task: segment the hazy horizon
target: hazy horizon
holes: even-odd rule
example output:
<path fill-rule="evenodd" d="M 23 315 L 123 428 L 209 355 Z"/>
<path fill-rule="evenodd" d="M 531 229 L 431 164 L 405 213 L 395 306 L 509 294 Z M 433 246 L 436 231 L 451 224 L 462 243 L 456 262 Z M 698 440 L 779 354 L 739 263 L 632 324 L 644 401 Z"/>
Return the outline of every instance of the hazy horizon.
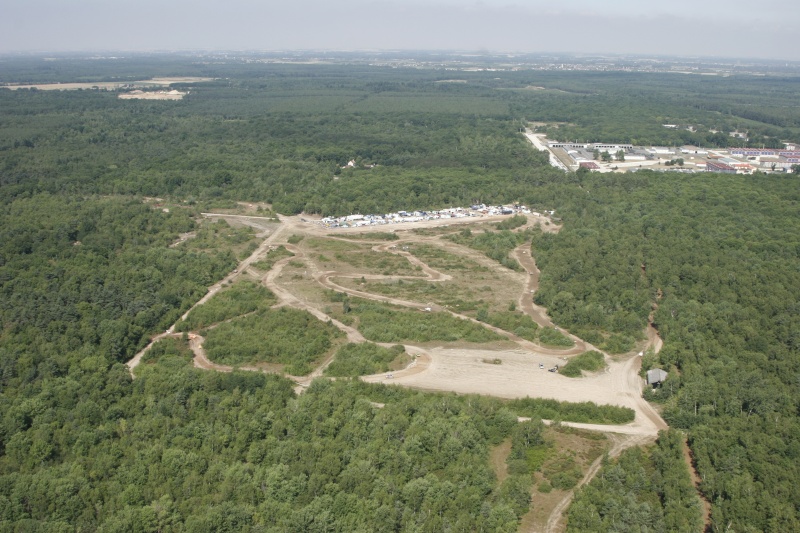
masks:
<path fill-rule="evenodd" d="M 557 5 L 540 1 L 490 0 L 468 3 L 445 0 L 400 2 L 396 0 L 344 0 L 334 4 L 311 0 L 302 0 L 291 5 L 275 5 L 249 0 L 232 0 L 228 2 L 175 0 L 167 3 L 144 0 L 127 3 L 112 3 L 106 0 L 74 0 L 68 4 L 55 0 L 8 0 L 0 26 L 0 53 L 27 52 L 61 52 L 187 50 L 475 50 L 495 52 L 682 56 L 788 60 L 800 60 L 800 50 L 792 27 L 800 17 L 800 4 L 783 0 L 768 0 L 755 11 L 750 2 L 713 0 L 700 2 L 679 1 L 647 7 L 631 0 L 613 0 L 597 6 L 587 0 L 568 0 Z"/>

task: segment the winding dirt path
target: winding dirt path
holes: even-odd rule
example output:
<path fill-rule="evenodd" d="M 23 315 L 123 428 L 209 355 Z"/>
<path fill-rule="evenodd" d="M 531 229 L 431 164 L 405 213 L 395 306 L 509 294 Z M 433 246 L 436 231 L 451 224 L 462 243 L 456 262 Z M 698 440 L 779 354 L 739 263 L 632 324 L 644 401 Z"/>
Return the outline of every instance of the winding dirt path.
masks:
<path fill-rule="evenodd" d="M 571 491 L 555 506 L 550 515 L 544 531 L 548 533 L 554 533 L 566 530 L 566 525 L 565 514 L 574 497 L 575 491 L 590 482 L 597 474 L 602 466 L 603 456 L 596 459 L 589 468 L 584 476 L 575 488 Z M 617 457 L 626 449 L 636 446 L 641 446 L 649 444 L 655 441 L 655 437 L 647 435 L 634 435 L 622 436 L 614 433 L 610 433 L 608 438 L 612 441 L 612 445 L 607 453 L 609 457 Z"/>
<path fill-rule="evenodd" d="M 403 243 L 428 243 L 497 271 L 504 268 L 494 261 L 458 244 L 442 240 L 435 236 L 407 235 L 402 240 L 374 243 L 372 250 L 401 255 L 420 271 L 420 276 L 393 276 L 323 271 L 301 247 L 287 243 L 285 238 L 293 234 L 311 235 L 347 240 L 347 231 L 337 230 L 337 237 L 329 237 L 330 230 L 302 217 L 281 217 L 279 226 L 266 237 L 254 252 L 208 291 L 182 318 L 197 306 L 205 303 L 225 285 L 246 272 L 251 264 L 264 258 L 272 245 L 281 244 L 295 255 L 276 262 L 270 271 L 261 277 L 261 282 L 275 294 L 278 300 L 276 307 L 289 306 L 307 311 L 322 321 L 329 321 L 346 334 L 348 342 L 360 343 L 366 340 L 358 330 L 327 315 L 306 299 L 291 292 L 280 282 L 283 269 L 291 261 L 303 261 L 319 286 L 359 297 L 414 309 L 446 312 L 457 318 L 479 324 L 509 339 L 517 348 L 507 349 L 489 345 L 466 349 L 406 345 L 407 352 L 412 356 L 412 363 L 406 369 L 361 377 L 366 382 L 391 383 L 420 389 L 485 394 L 507 398 L 540 397 L 569 401 L 586 401 L 631 407 L 635 412 L 635 421 L 626 425 L 564 424 L 609 434 L 613 443 L 608 455 L 617 456 L 623 449 L 655 441 L 659 430 L 668 428 L 656 410 L 642 398 L 643 381 L 638 375 L 642 359 L 634 352 L 620 359 L 614 359 L 605 354 L 608 366 L 605 372 L 579 379 L 573 379 L 539 369 L 546 363 L 548 368 L 565 360 L 569 356 L 598 348 L 565 331 L 575 344 L 570 349 L 557 349 L 541 346 L 462 314 L 434 305 L 384 296 L 340 285 L 335 278 L 394 279 L 412 279 L 443 283 L 452 280 L 451 276 L 432 267 L 401 247 Z M 519 275 L 523 290 L 518 299 L 518 308 L 528 315 L 541 327 L 555 327 L 544 308 L 533 303 L 533 297 L 539 286 L 539 271 L 530 252 L 530 244 L 523 244 L 510 253 L 526 271 Z M 195 354 L 194 365 L 207 370 L 230 372 L 234 367 L 212 363 L 205 354 L 202 336 L 193 334 L 189 344 Z M 562 531 L 565 526 L 563 514 L 573 499 L 573 490 L 551 512 L 545 532 Z M 296 392 L 301 393 L 333 361 L 331 355 L 307 376 L 289 377 L 297 383 Z M 174 325 L 165 332 L 155 336 L 150 344 L 127 363 L 132 373 L 148 349 L 162 338 L 176 335 Z M 658 352 L 663 344 L 654 328 L 648 327 L 648 346 Z M 599 458 L 592 465 L 576 489 L 590 481 L 601 467 Z M 386 227 L 348 228 L 354 233 L 386 231 Z M 271 370 L 253 366 L 244 366 L 239 369 L 263 372 Z M 558 231 L 559 226 L 544 227 L 542 218 L 536 221 L 546 231 Z M 482 218 L 457 221 L 470 224 L 489 221 Z M 407 224 L 403 230 L 432 224 Z M 501 359 L 502 364 L 486 364 L 487 360 Z"/>
<path fill-rule="evenodd" d="M 692 482 L 702 506 L 703 511 L 704 531 L 711 531 L 711 513 L 712 507 L 710 502 L 700 490 L 700 485 L 702 480 L 697 471 L 693 453 L 688 444 L 688 440 L 685 436 L 682 444 L 684 460 L 689 470 Z"/>

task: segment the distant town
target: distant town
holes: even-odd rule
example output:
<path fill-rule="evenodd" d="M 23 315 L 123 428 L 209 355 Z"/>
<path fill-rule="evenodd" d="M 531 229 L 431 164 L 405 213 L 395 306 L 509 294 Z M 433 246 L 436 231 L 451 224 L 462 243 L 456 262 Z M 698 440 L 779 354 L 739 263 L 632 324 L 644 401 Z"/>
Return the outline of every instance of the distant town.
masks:
<path fill-rule="evenodd" d="M 548 152 L 551 165 L 566 171 L 576 171 L 582 168 L 595 172 L 630 172 L 645 168 L 653 170 L 685 172 L 689 173 L 704 172 L 751 174 L 757 171 L 767 173 L 791 173 L 794 166 L 800 164 L 800 144 L 786 143 L 783 149 L 734 148 L 712 149 L 694 146 L 669 147 L 657 146 L 636 146 L 629 144 L 564 142 L 547 139 L 544 134 L 536 134 L 529 130 L 525 135 L 538 150 Z M 730 134 L 743 137 L 746 133 L 734 132 Z M 677 127 L 669 124 L 663 127 Z"/>

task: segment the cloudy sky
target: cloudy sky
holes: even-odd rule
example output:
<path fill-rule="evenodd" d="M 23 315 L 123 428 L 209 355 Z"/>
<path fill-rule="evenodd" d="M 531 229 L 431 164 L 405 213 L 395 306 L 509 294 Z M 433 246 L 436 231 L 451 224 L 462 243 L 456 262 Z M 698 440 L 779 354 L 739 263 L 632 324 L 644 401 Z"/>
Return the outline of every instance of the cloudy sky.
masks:
<path fill-rule="evenodd" d="M 20 51 L 276 50 L 301 49 L 369 50 L 428 49 L 515 52 L 614 53 L 737 57 L 800 60 L 800 40 L 797 36 L 800 7 L 798 0 L 671 0 L 654 3 L 631 0 L 564 0 L 548 2 L 537 0 L 327 0 L 4 0 L 0 13 L 0 53 Z"/>

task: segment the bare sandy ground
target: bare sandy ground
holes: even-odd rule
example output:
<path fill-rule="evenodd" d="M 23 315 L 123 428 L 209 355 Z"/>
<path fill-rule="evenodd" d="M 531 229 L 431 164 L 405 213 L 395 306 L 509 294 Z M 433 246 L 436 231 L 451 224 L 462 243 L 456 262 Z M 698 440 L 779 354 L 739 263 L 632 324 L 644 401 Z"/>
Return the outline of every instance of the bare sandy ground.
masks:
<path fill-rule="evenodd" d="M 170 91 L 163 91 L 147 92 L 139 90 L 135 90 L 135 91 L 120 93 L 117 98 L 124 100 L 136 99 L 147 100 L 159 100 L 174 101 L 181 100 L 187 93 L 174 90 Z"/>
<path fill-rule="evenodd" d="M 578 379 L 565 377 L 548 369 L 565 363 L 569 357 L 595 347 L 566 332 L 576 344 L 571 349 L 554 349 L 540 346 L 487 325 L 481 324 L 509 337 L 501 344 L 471 348 L 444 346 L 405 346 L 414 359 L 407 368 L 397 371 L 362 377 L 364 381 L 399 385 L 425 390 L 488 395 L 504 398 L 538 397 L 573 402 L 590 402 L 632 408 L 635 413 L 634 422 L 622 425 L 574 424 L 567 425 L 609 434 L 613 444 L 608 454 L 613 457 L 628 447 L 654 442 L 659 430 L 666 429 L 667 425 L 653 407 L 642 398 L 643 381 L 638 374 L 642 360 L 635 352 L 616 359 L 605 354 L 607 369 Z M 261 280 L 279 299 L 277 306 L 289 306 L 306 310 L 323 321 L 330 320 L 346 334 L 349 342 L 365 342 L 364 336 L 355 329 L 335 320 L 281 283 L 281 271 L 291 260 L 304 262 L 319 285 L 362 297 L 422 310 L 428 304 L 391 298 L 341 286 L 331 278 L 362 276 L 324 271 L 300 247 L 289 244 L 285 239 L 294 234 L 347 238 L 347 234 L 479 223 L 505 219 L 505 216 L 416 222 L 391 226 L 330 229 L 317 224 L 314 217 L 280 217 L 280 226 L 263 217 L 204 213 L 208 217 L 224 218 L 232 223 L 248 225 L 261 230 L 262 244 L 231 273 L 210 288 L 208 292 L 193 308 L 206 302 L 227 283 L 244 274 L 251 264 L 264 258 L 272 245 L 283 244 L 296 255 L 278 261 Z M 532 296 L 538 288 L 539 272 L 526 244 L 511 252 L 524 268 L 524 289 L 518 300 L 518 307 L 542 327 L 554 327 L 546 310 L 533 303 Z M 402 241 L 375 244 L 373 250 L 396 253 L 422 269 L 417 279 L 446 282 L 450 276 L 433 268 L 396 245 L 400 242 L 433 242 L 435 238 L 404 233 Z M 544 531 L 562 531 L 565 527 L 563 515 L 573 498 L 574 491 L 567 494 L 551 511 Z M 195 354 L 194 363 L 199 368 L 227 372 L 233 368 L 208 361 L 202 346 L 203 337 L 195 336 L 189 343 Z M 294 377 L 297 394 L 302 393 L 314 379 L 320 376 L 332 360 L 331 355 L 308 376 Z M 475 257 L 474 253 L 455 244 L 437 241 L 451 253 L 470 254 L 470 258 L 492 268 L 501 269 L 499 264 Z M 647 346 L 659 351 L 663 342 L 651 326 L 647 331 Z M 602 457 L 594 462 L 578 486 L 588 483 L 602 466 Z M 546 231 L 558 231 L 558 226 L 545 224 L 547 219 L 531 217 L 528 224 L 538 224 Z M 127 363 L 132 373 L 152 343 Z M 174 334 L 174 326 L 154 338 L 153 342 Z M 240 367 L 244 370 L 268 372 L 273 369 L 260 367 Z M 372 279 L 415 276 L 384 276 L 371 274 L 363 277 Z M 470 317 L 442 309 L 460 318 L 475 321 Z"/>
<path fill-rule="evenodd" d="M 368 381 L 386 381 L 420 389 L 492 395 L 505 398 L 540 397 L 574 402 L 591 401 L 596 403 L 630 407 L 636 411 L 636 421 L 627 429 L 642 434 L 654 435 L 667 426 L 641 397 L 643 382 L 637 373 L 640 359 L 634 356 L 618 361 L 606 356 L 608 367 L 604 372 L 578 379 L 567 378 L 547 369 L 564 364 L 570 356 L 594 348 L 573 336 L 576 346 L 569 349 L 556 349 L 539 346 L 487 325 L 482 324 L 508 337 L 518 348 L 508 349 L 500 346 L 477 349 L 442 347 L 412 347 L 419 360 L 412 372 L 395 372 L 391 379 L 383 375 L 364 377 Z M 208 214 L 204 216 L 225 218 L 232 222 L 248 224 L 262 231 L 261 236 L 268 235 L 258 248 L 231 273 L 210 288 L 208 292 L 194 307 L 204 304 L 226 284 L 245 272 L 249 265 L 265 256 L 271 245 L 280 243 L 295 253 L 295 257 L 282 259 L 262 278 L 262 283 L 273 291 L 279 299 L 279 304 L 307 310 L 322 321 L 332 320 L 347 336 L 349 342 L 363 342 L 364 338 L 358 331 L 334 320 L 300 296 L 294 294 L 280 283 L 282 269 L 290 259 L 305 261 L 320 286 L 343 291 L 352 295 L 418 309 L 424 308 L 428 304 L 376 295 L 338 285 L 331 278 L 341 274 L 321 270 L 300 248 L 285 242 L 287 236 L 295 234 L 328 234 L 331 230 L 322 227 L 305 217 L 281 217 L 281 223 L 277 228 L 264 217 Z M 512 253 L 526 270 L 525 290 L 520 298 L 520 308 L 542 326 L 553 326 L 545 310 L 532 303 L 531 293 L 538 288 L 538 270 L 533 259 L 523 245 Z M 375 245 L 375 250 L 395 252 L 423 269 L 420 279 L 445 282 L 450 277 L 397 247 L 395 242 Z M 407 224 L 411 227 L 442 226 L 442 220 Z M 650 344 L 659 350 L 661 341 L 652 329 L 648 333 Z M 311 375 L 297 379 L 305 384 L 322 373 L 322 367 Z M 385 227 L 361 227 L 358 232 L 385 231 Z M 139 363 L 142 353 L 128 363 L 131 370 Z M 459 318 L 474 321 L 471 317 L 448 311 Z M 210 363 L 201 359 L 201 367 L 210 368 Z M 501 364 L 490 364 L 483 361 L 499 359 Z M 174 327 L 155 339 L 171 334 Z M 376 279 L 389 276 L 369 275 Z M 406 239 L 413 242 L 414 237 L 409 235 Z"/>
<path fill-rule="evenodd" d="M 128 86 L 141 87 L 148 87 L 169 86 L 176 83 L 192 83 L 208 81 L 212 81 L 214 78 L 186 77 L 174 77 L 172 78 L 154 78 L 150 80 L 145 80 L 129 82 L 95 82 L 61 83 L 25 84 L 18 84 L 0 85 L 0 88 L 7 88 L 13 90 L 22 89 L 55 90 L 69 90 L 90 89 L 94 88 L 112 90 Z"/>

